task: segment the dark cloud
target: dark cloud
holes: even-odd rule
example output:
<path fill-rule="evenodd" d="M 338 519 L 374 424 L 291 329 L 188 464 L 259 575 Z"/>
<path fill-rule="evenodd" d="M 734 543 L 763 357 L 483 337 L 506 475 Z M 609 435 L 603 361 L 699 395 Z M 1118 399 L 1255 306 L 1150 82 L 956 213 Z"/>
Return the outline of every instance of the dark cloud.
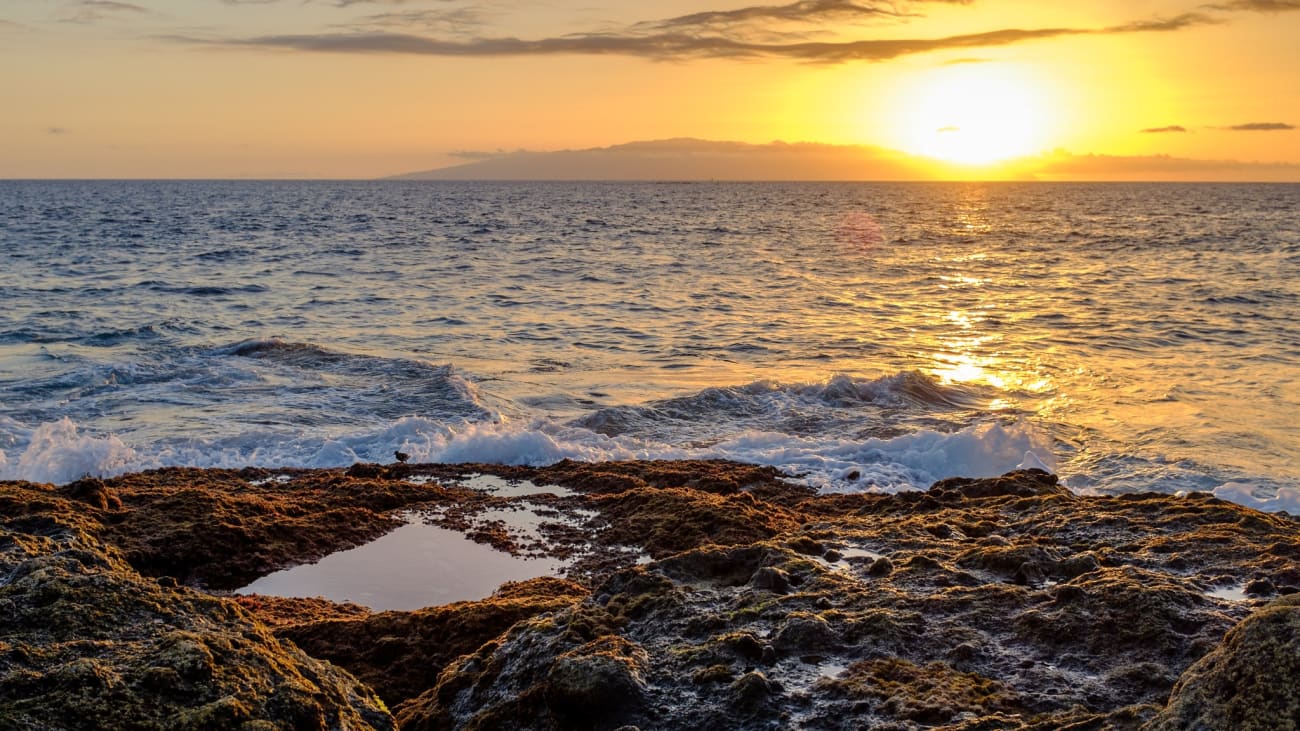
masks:
<path fill-rule="evenodd" d="M 1235 131 L 1284 131 L 1295 130 L 1297 127 L 1291 124 L 1275 122 L 1256 122 L 1229 126 L 1224 129 Z"/>
<path fill-rule="evenodd" d="M 120 2 L 116 0 L 78 0 L 67 7 L 68 14 L 61 18 L 61 22 L 90 24 L 120 17 L 124 15 L 153 15 L 152 11 L 142 6 L 127 2 Z"/>
<path fill-rule="evenodd" d="M 172 38 L 202 44 L 315 52 L 371 54 L 405 54 L 459 57 L 577 55 L 627 55 L 662 60 L 711 58 L 742 59 L 776 58 L 817 63 L 836 63 L 856 61 L 884 61 L 904 56 L 944 50 L 993 47 L 1061 37 L 1174 31 L 1218 21 L 1200 14 L 1190 13 L 1170 19 L 1144 21 L 1098 29 L 1065 28 L 1007 29 L 937 38 L 769 43 L 746 41 L 718 35 L 698 35 L 691 33 L 612 33 L 578 34 L 532 40 L 512 38 L 487 38 L 459 41 L 402 33 L 370 32 L 276 35 L 207 41 L 193 38 Z"/>
<path fill-rule="evenodd" d="M 466 35 L 487 25 L 488 13 L 482 9 L 469 7 L 446 9 L 423 9 L 377 13 L 361 17 L 346 26 L 354 30 L 421 27 L 427 30 L 455 35 Z"/>
<path fill-rule="evenodd" d="M 1180 125 L 1168 125 L 1170 126 L 1147 128 L 1141 130 L 1141 133 L 1184 133 L 1188 132 L 1188 129 Z"/>
<path fill-rule="evenodd" d="M 1300 10 L 1300 0 L 1232 0 L 1229 2 L 1204 5 L 1207 9 L 1232 12 L 1237 11 L 1271 13 L 1294 11 Z"/>
<path fill-rule="evenodd" d="M 803 0 L 785 5 L 752 6 L 722 11 L 703 11 L 667 19 L 637 23 L 632 30 L 663 33 L 682 32 L 725 32 L 756 24 L 767 26 L 773 23 L 805 23 L 848 22 L 889 17 L 895 18 L 913 15 L 894 4 L 863 3 L 852 0 Z"/>
<path fill-rule="evenodd" d="M 46 133 L 52 135 L 63 135 L 71 133 L 68 129 L 62 127 L 52 126 L 47 128 Z"/>
<path fill-rule="evenodd" d="M 1196 26 L 1221 24 L 1226 21 L 1196 12 L 1190 12 L 1164 19 L 1160 18 L 1133 22 L 1116 26 L 1112 26 L 1095 32 L 1105 34 L 1116 34 L 1140 32 L 1168 32 L 1177 31 Z"/>

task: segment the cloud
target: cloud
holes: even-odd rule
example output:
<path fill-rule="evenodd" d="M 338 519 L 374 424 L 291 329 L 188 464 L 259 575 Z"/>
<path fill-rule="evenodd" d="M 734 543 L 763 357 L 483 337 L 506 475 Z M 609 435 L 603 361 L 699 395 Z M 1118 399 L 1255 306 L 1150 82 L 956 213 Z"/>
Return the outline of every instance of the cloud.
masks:
<path fill-rule="evenodd" d="M 486 25 L 489 13 L 479 8 L 463 7 L 447 9 L 427 9 L 384 12 L 364 16 L 344 26 L 355 30 L 367 28 L 374 29 L 423 27 L 428 30 L 463 36 Z"/>
<path fill-rule="evenodd" d="M 961 127 L 953 125 L 948 126 L 941 127 L 936 130 L 937 133 L 956 133 L 961 131 Z"/>
<path fill-rule="evenodd" d="M 65 135 L 71 133 L 68 129 L 61 127 L 56 126 L 52 126 L 47 128 L 46 133 L 52 135 Z"/>
<path fill-rule="evenodd" d="M 392 32 L 352 32 L 277 35 L 211 40 L 175 36 L 170 39 L 199 44 L 298 51 L 367 54 L 400 54 L 460 57 L 575 55 L 625 55 L 659 60 L 712 59 L 782 59 L 826 64 L 859 61 L 885 61 L 904 56 L 953 49 L 986 48 L 1061 37 L 1174 31 L 1221 21 L 1199 13 L 1188 13 L 1172 18 L 1141 21 L 1098 29 L 1074 28 L 1007 29 L 935 38 L 792 42 L 778 43 L 742 40 L 722 35 L 702 35 L 686 32 L 637 33 L 628 31 L 569 35 L 531 40 L 512 38 L 481 38 L 461 41 Z"/>
<path fill-rule="evenodd" d="M 1180 125 L 1168 125 L 1170 126 L 1147 128 L 1140 130 L 1141 133 L 1185 133 L 1189 131 L 1187 128 Z"/>
<path fill-rule="evenodd" d="M 153 15 L 152 11 L 142 6 L 127 2 L 120 2 L 116 0 L 79 0 L 68 6 L 68 15 L 61 18 L 61 22 L 89 24 L 128 15 Z"/>
<path fill-rule="evenodd" d="M 1300 11 L 1300 0 L 1232 0 L 1229 2 L 1204 5 L 1203 7 L 1207 9 L 1232 12 L 1237 11 L 1251 12 L 1274 13 L 1293 11 Z"/>
<path fill-rule="evenodd" d="M 1172 157 L 1164 155 L 1145 156 L 1079 155 L 1059 153 L 1042 159 L 1034 174 L 1045 179 L 1098 180 L 1216 180 L 1249 182 L 1254 181 L 1300 181 L 1300 165 L 1289 163 L 1248 162 L 1233 160 L 1204 160 Z"/>
<path fill-rule="evenodd" d="M 1231 131 L 1286 131 L 1298 129 L 1297 127 L 1291 124 L 1276 122 L 1256 122 L 1229 126 L 1224 128 Z"/>
<path fill-rule="evenodd" d="M 785 5 L 751 6 L 728 10 L 708 10 L 661 20 L 640 22 L 632 26 L 630 30 L 661 33 L 684 32 L 731 32 L 758 24 L 765 26 L 775 23 L 820 24 L 830 22 L 850 22 L 873 19 L 906 17 L 916 15 L 902 10 L 895 4 L 864 3 L 853 0 L 801 0 Z"/>

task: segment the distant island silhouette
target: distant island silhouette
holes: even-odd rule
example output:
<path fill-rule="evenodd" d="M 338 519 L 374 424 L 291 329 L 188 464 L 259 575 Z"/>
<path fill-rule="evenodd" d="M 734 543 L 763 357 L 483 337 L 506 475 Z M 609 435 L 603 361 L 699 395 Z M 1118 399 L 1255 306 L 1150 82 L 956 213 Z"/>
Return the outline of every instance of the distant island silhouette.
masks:
<path fill-rule="evenodd" d="M 964 166 L 874 146 L 775 142 L 764 144 L 684 138 L 675 138 L 577 150 L 470 152 L 455 153 L 470 162 L 383 178 L 387 180 L 514 180 L 831 181 L 925 181 L 980 178 L 1023 180 L 1125 180 L 1190 181 L 1197 180 L 1281 182 L 1300 182 L 1300 165 L 1148 156 L 1075 155 L 1061 150 L 989 166 Z"/>

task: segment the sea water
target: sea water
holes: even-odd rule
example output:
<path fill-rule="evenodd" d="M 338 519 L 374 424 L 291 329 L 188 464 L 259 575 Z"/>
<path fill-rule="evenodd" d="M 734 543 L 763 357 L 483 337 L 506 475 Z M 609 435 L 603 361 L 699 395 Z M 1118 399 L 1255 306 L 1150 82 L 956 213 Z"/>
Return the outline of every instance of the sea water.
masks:
<path fill-rule="evenodd" d="M 724 458 L 779 467 L 822 491 L 918 490 L 943 477 L 996 475 L 1019 466 L 1045 466 L 1080 492 L 1205 491 L 1270 510 L 1300 510 L 1300 185 L 1120 184 L 739 184 L 334 182 L 10 182 L 0 182 L 0 478 L 57 482 L 167 465 L 326 467 L 390 459 L 397 448 L 419 461 L 543 464 L 563 459 Z"/>

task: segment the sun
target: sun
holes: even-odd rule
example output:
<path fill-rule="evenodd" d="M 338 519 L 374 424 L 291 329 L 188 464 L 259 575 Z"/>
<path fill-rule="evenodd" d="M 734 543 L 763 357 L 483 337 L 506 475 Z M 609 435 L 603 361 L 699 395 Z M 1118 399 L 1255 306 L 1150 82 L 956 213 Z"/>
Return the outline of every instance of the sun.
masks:
<path fill-rule="evenodd" d="M 941 69 L 919 79 L 908 89 L 897 120 L 901 145 L 906 152 L 958 164 L 975 166 L 988 165 L 1041 152 L 1047 140 L 1049 95 L 1036 80 L 1022 72 L 992 64 L 969 64 Z"/>

